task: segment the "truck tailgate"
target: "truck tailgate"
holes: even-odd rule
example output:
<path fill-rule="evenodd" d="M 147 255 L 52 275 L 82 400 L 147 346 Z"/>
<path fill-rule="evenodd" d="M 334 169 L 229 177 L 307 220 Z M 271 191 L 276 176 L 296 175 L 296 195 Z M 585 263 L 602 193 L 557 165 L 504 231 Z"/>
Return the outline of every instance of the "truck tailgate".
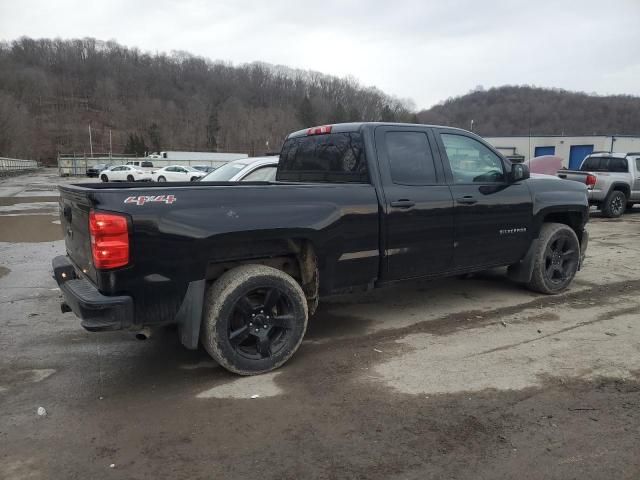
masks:
<path fill-rule="evenodd" d="M 91 208 L 91 204 L 90 200 L 85 192 L 77 191 L 71 191 L 60 187 L 60 198 L 59 202 L 60 210 L 60 221 L 62 226 L 67 254 L 78 268 L 93 281 L 96 282 L 96 272 L 93 266 L 91 248 L 91 244 L 89 228 L 89 212 Z"/>
<path fill-rule="evenodd" d="M 557 176 L 563 179 L 575 181 L 586 184 L 587 176 L 591 173 L 584 171 L 568 170 L 564 169 L 557 172 Z"/>

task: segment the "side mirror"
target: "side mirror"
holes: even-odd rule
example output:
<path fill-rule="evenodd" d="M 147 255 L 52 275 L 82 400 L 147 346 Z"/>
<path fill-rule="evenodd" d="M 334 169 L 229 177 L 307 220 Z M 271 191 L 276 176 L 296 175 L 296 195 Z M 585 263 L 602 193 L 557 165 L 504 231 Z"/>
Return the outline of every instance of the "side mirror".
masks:
<path fill-rule="evenodd" d="M 513 163 L 511 169 L 509 177 L 510 182 L 512 183 L 524 180 L 530 178 L 530 171 L 528 166 L 522 163 Z"/>

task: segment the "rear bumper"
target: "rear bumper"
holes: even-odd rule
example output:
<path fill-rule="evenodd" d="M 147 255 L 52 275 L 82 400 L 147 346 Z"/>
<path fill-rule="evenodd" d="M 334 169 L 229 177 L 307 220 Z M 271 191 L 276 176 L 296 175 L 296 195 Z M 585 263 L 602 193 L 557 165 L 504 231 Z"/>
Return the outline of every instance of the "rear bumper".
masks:
<path fill-rule="evenodd" d="M 90 331 L 102 331 L 119 330 L 127 328 L 133 324 L 134 316 L 134 308 L 132 296 L 106 296 L 99 292 L 95 286 L 87 279 L 83 277 L 78 277 L 74 266 L 66 256 L 58 256 L 53 259 L 52 264 L 54 277 L 64 297 L 63 312 L 65 304 L 77 316 L 81 319 L 81 326 Z"/>

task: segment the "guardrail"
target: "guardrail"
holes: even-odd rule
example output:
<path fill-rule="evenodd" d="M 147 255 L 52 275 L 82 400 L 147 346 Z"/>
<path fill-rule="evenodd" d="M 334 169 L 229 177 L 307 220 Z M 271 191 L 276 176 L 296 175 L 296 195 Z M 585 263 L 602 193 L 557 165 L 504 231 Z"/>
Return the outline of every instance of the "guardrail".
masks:
<path fill-rule="evenodd" d="M 33 160 L 16 159 L 3 157 L 0 157 L 0 171 L 13 171 L 26 170 L 37 169 L 38 165 L 37 161 Z"/>

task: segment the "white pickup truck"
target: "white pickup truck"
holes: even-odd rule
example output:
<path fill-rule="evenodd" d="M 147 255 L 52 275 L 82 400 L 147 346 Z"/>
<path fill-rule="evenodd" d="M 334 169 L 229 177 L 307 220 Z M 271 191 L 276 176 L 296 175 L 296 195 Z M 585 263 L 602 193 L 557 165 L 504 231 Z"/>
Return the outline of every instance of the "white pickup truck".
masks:
<path fill-rule="evenodd" d="M 561 169 L 557 174 L 560 178 L 581 182 L 587 185 L 590 204 L 598 207 L 606 217 L 613 218 L 621 216 L 627 208 L 631 208 L 636 203 L 640 203 L 640 152 L 621 153 L 611 152 L 596 152 L 586 157 L 578 170 Z"/>

